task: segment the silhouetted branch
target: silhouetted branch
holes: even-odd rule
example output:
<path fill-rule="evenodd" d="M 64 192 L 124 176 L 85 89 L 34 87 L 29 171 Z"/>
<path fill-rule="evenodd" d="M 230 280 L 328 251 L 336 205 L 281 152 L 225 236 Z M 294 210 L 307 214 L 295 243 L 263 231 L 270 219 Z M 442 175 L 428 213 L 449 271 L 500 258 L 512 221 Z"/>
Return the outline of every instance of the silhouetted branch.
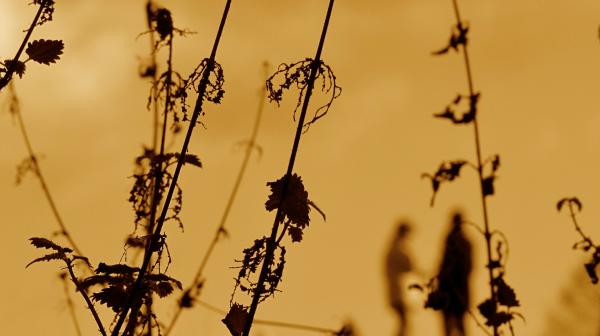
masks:
<path fill-rule="evenodd" d="M 248 336 L 252 326 L 255 314 L 265 288 L 265 282 L 269 273 L 277 246 L 276 241 L 279 225 L 283 220 L 284 215 L 283 210 L 289 186 L 293 178 L 292 173 L 303 128 L 305 125 L 305 120 L 315 80 L 317 77 L 317 72 L 320 68 L 321 62 L 321 55 L 333 7 L 334 0 L 330 0 L 321 35 L 317 51 L 311 66 L 305 94 L 292 149 L 286 173 L 283 178 L 279 203 L 273 225 L 271 234 L 266 243 L 266 250 L 259 278 L 254 291 L 252 302 L 247 313 L 246 321 L 244 321 L 243 336 Z"/>
<path fill-rule="evenodd" d="M 67 274 L 63 272 L 59 274 L 59 276 L 63 285 L 67 306 L 73 322 L 76 333 L 78 336 L 82 336 L 82 334 L 78 319 L 77 318 L 73 301 L 70 294 L 69 289 L 67 278 Z"/>
<path fill-rule="evenodd" d="M 243 178 L 253 150 L 256 145 L 256 140 L 264 107 L 266 89 L 264 86 L 259 93 L 259 103 L 251 135 L 246 145 L 245 153 L 233 187 L 220 221 L 212 240 L 208 248 L 203 257 L 192 282 L 183 292 L 170 323 L 168 324 L 164 335 L 167 336 L 170 334 L 178 320 L 184 308 L 190 308 L 198 297 L 203 284 L 202 276 L 205 268 L 216 246 L 221 238 L 228 235 L 226 228 L 227 220 Z M 264 62 L 265 77 L 268 70 L 268 63 Z"/>
<path fill-rule="evenodd" d="M 211 71 L 215 63 L 216 54 L 231 3 L 231 0 L 227 0 L 219 28 L 206 69 L 200 82 L 198 90 L 199 92 L 194 110 L 179 157 L 168 192 L 163 205 L 162 211 L 149 244 L 146 248 L 141 269 L 125 306 L 120 313 L 112 333 L 112 336 L 118 335 L 121 327 L 130 310 L 140 298 L 140 293 L 144 278 L 149 267 L 152 255 L 155 251 L 161 237 L 162 228 L 164 224 L 172 197 L 174 193 L 181 169 L 184 163 L 190 140 L 195 126 L 202 110 L 202 106 Z"/>

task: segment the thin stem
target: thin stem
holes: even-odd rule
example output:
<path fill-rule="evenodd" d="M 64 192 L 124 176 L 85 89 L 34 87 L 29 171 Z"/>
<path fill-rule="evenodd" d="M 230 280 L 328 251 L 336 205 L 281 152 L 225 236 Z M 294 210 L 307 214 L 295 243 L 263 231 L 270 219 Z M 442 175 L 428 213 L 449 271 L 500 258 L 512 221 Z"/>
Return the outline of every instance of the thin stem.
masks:
<path fill-rule="evenodd" d="M 136 301 L 140 300 L 143 280 L 149 267 L 152 255 L 159 243 L 161 233 L 169 208 L 170 202 L 173 196 L 180 172 L 182 168 L 194 128 L 198 121 L 202 108 L 204 97 L 209 80 L 209 76 L 214 66 L 215 58 L 219 43 L 224 27 L 231 3 L 231 0 L 227 0 L 216 38 L 211 53 L 210 58 L 204 71 L 198 90 L 198 96 L 193 113 L 173 176 L 166 198 L 163 205 L 162 211 L 151 239 L 146 249 L 143 262 L 138 276 L 125 306 L 120 313 L 118 320 L 112 332 L 112 336 L 118 335 L 124 321 L 129 311 Z"/>
<path fill-rule="evenodd" d="M 482 154 L 477 115 L 475 115 L 473 119 L 475 143 L 476 144 L 477 164 L 477 171 L 479 176 L 482 206 L 484 221 L 484 225 L 486 245 L 486 249 L 488 262 L 487 266 L 488 270 L 490 291 L 491 298 L 497 308 L 496 292 L 493 283 L 494 276 L 493 272 L 491 238 L 489 219 L 487 205 L 486 195 L 484 189 L 484 180 L 482 158 Z M 462 43 L 462 47 L 466 72 L 470 97 L 472 100 L 475 95 L 472 72 L 469 57 L 468 49 L 466 43 Z M 457 0 L 452 0 L 458 28 L 462 28 L 462 22 L 458 5 Z M 498 327 L 493 324 L 493 335 L 498 336 Z"/>
<path fill-rule="evenodd" d="M 63 273 L 60 274 L 60 278 L 63 283 L 63 286 L 66 300 L 68 309 L 71 316 L 76 333 L 78 336 L 82 336 L 81 328 L 80 327 L 79 322 L 76 315 L 74 304 L 69 291 L 68 281 L 66 279 L 67 274 L 63 272 Z"/>
<path fill-rule="evenodd" d="M 152 10 L 154 5 L 154 1 L 148 0 L 146 4 L 146 14 L 148 30 L 150 32 L 149 37 L 151 55 L 152 79 L 151 98 L 153 117 L 152 140 L 152 146 L 153 152 L 157 152 L 156 151 L 158 144 L 159 120 L 159 110 L 156 96 L 154 91 L 157 89 L 156 85 L 158 78 L 158 72 L 156 56 L 156 43 L 154 35 L 152 31 Z"/>
<path fill-rule="evenodd" d="M 250 139 L 246 148 L 244 156 L 230 195 L 218 226 L 211 242 L 201 261 L 200 265 L 191 284 L 183 293 L 190 293 L 190 290 L 195 287 L 201 282 L 203 273 L 206 266 L 223 234 L 227 233 L 226 224 L 228 217 L 237 195 L 240 186 L 244 176 L 252 153 L 255 146 L 261 119 L 263 114 L 266 90 L 266 86 L 262 86 L 260 92 L 260 97 L 256 115 Z M 178 320 L 184 308 L 180 303 L 176 308 L 175 312 L 164 334 L 166 336 L 170 334 Z M 267 76 L 268 68 L 268 63 L 264 62 L 265 77 Z"/>
<path fill-rule="evenodd" d="M 168 113 L 171 106 L 172 65 L 173 33 L 171 32 L 169 36 L 168 49 L 167 70 L 165 91 L 165 104 L 163 114 L 163 119 L 159 152 L 156 161 L 155 159 L 153 190 L 153 195 L 150 206 L 150 216 L 148 222 L 147 231 L 149 235 L 153 234 L 157 210 L 160 202 L 160 187 L 162 183 L 163 167 L 162 158 L 164 154 L 166 138 L 167 120 Z M 140 306 L 138 305 L 133 309 L 126 329 L 125 334 L 131 334 L 135 328 L 137 316 Z M 150 261 L 153 259 L 150 256 Z"/>
<path fill-rule="evenodd" d="M 47 6 L 48 0 L 42 0 L 42 1 L 38 10 L 18 50 L 15 57 L 9 63 L 6 74 L 0 79 L 0 91 L 10 82 L 14 73 L 16 69 L 16 63 L 19 59 L 33 32 L 45 7 Z"/>
<path fill-rule="evenodd" d="M 323 333 L 328 333 L 333 334 L 338 331 L 333 329 L 328 328 L 318 327 L 301 324 L 276 321 L 256 319 L 254 321 L 255 324 L 286 328 L 291 329 L 311 331 Z M 198 304 L 215 313 L 219 314 L 223 316 L 227 314 L 227 312 L 211 304 L 207 303 L 203 301 L 198 301 Z"/>
<path fill-rule="evenodd" d="M 67 269 L 70 275 L 72 281 L 75 285 L 78 291 L 82 296 L 86 303 L 92 315 L 98 326 L 101 335 L 105 336 L 107 335 L 99 316 L 96 311 L 92 302 L 87 294 L 86 289 L 82 287 L 79 281 L 73 271 L 72 265 L 70 261 L 67 264 Z"/>
<path fill-rule="evenodd" d="M 306 115 L 310 99 L 321 60 L 321 55 L 333 7 L 334 0 L 330 0 L 319 43 L 315 57 L 311 65 L 311 70 L 308 81 L 307 87 L 299 120 L 285 177 L 282 188 L 281 199 L 279 205 L 283 204 L 289 186 L 289 182 L 292 174 Z M 267 242 L 267 247 L 257 285 L 253 296 L 252 303 L 248 312 L 248 316 L 244 327 L 243 336 L 249 336 L 249 335 L 260 298 L 264 290 L 264 283 L 268 274 L 269 266 L 274 256 L 274 252 L 276 248 L 276 240 L 280 222 L 282 221 L 282 207 L 280 206 L 277 210 L 271 234 Z"/>
<path fill-rule="evenodd" d="M 64 236 L 75 253 L 80 256 L 84 256 L 81 250 L 78 246 L 68 230 L 59 212 L 46 181 L 32 146 L 24 120 L 22 113 L 20 109 L 19 102 L 12 82 L 8 89 L 12 92 L 12 111 L 16 117 L 18 125 L 30 159 L 33 165 L 34 173 L 40 183 L 41 188 L 48 203 L 55 219 L 60 229 L 60 233 Z M 86 263 L 87 269 L 93 272 L 91 267 Z"/>
<path fill-rule="evenodd" d="M 575 211 L 571 202 L 568 202 L 569 210 L 571 218 L 576 230 L 583 240 L 588 243 L 592 246 L 595 246 L 591 238 L 586 235 L 580 227 L 577 221 Z"/>

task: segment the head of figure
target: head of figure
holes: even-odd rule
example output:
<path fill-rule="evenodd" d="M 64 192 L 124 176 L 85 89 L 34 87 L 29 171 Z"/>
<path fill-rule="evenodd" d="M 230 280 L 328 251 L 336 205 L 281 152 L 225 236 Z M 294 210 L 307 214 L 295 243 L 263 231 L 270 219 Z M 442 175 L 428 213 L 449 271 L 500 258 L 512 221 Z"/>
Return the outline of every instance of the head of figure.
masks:
<path fill-rule="evenodd" d="M 398 224 L 397 235 L 397 239 L 403 239 L 407 237 L 410 233 L 412 229 L 411 230 L 411 225 L 406 222 L 400 222 L 399 226 Z"/>
<path fill-rule="evenodd" d="M 461 230 L 462 226 L 462 224 L 464 224 L 463 216 L 461 212 L 459 211 L 455 211 L 452 216 L 452 230 L 455 231 Z"/>

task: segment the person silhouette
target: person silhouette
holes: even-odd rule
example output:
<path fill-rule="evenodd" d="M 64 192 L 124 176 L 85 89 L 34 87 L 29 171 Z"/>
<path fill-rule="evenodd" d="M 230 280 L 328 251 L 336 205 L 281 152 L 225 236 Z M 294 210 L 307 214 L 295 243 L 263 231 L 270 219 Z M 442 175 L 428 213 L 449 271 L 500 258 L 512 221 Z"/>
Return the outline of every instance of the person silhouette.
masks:
<path fill-rule="evenodd" d="M 405 222 L 400 222 L 398 227 L 387 253 L 386 260 L 386 274 L 388 286 L 388 291 L 389 303 L 397 315 L 399 323 L 397 336 L 403 336 L 407 335 L 407 323 L 406 308 L 404 300 L 403 290 L 402 286 L 404 282 L 402 281 L 406 274 L 413 269 L 407 246 L 407 242 L 411 229 L 410 225 Z"/>
<path fill-rule="evenodd" d="M 462 230 L 463 219 L 461 212 L 455 212 L 452 217 L 451 227 L 447 236 L 443 255 L 439 270 L 438 279 L 438 289 L 443 294 L 446 299 L 446 303 L 441 310 L 444 318 L 444 322 L 445 336 L 465 336 L 464 317 L 469 308 L 469 277 L 472 267 L 472 259 L 471 244 Z"/>

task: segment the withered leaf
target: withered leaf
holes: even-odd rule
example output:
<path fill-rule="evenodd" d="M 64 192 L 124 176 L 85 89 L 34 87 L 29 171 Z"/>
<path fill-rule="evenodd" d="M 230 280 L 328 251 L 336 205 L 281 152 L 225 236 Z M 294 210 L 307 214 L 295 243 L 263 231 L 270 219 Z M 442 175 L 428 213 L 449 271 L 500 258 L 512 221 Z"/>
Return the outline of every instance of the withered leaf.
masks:
<path fill-rule="evenodd" d="M 39 63 L 49 65 L 50 63 L 54 63 L 59 60 L 60 56 L 63 52 L 64 44 L 62 40 L 48 40 L 40 39 L 29 43 L 26 52 L 30 59 L 35 61 Z"/>
<path fill-rule="evenodd" d="M 482 185 L 482 191 L 484 196 L 489 196 L 494 195 L 494 184 L 495 176 L 491 176 L 484 178 L 481 183 Z"/>
<path fill-rule="evenodd" d="M 234 303 L 231 307 L 225 318 L 221 320 L 225 324 L 232 336 L 240 336 L 243 332 L 244 326 L 248 317 L 247 308 L 240 304 Z"/>
<path fill-rule="evenodd" d="M 497 296 L 499 304 L 504 306 L 511 307 L 518 307 L 520 304 L 517 299 L 516 294 L 513 288 L 512 288 L 504 281 L 502 277 L 495 279 L 497 290 Z"/>
<path fill-rule="evenodd" d="M 294 174 L 289 177 L 287 189 L 285 195 L 283 193 L 283 188 L 286 180 L 286 176 L 274 182 L 268 182 L 267 185 L 271 190 L 271 194 L 265 204 L 266 210 L 271 211 L 275 210 L 281 207 L 282 217 L 279 221 L 283 221 L 284 216 L 291 220 L 291 222 L 297 225 L 298 227 L 303 228 L 309 224 L 309 213 L 308 194 L 304 187 L 300 176 Z"/>

